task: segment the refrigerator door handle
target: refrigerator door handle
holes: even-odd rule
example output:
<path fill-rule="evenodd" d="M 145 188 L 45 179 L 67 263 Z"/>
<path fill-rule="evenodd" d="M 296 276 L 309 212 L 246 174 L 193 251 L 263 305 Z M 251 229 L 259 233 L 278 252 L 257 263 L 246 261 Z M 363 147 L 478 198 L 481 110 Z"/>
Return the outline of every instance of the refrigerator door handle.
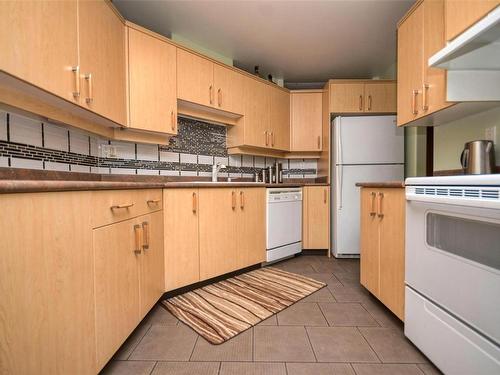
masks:
<path fill-rule="evenodd" d="M 343 187 L 343 167 L 344 166 L 340 165 L 338 167 L 338 182 L 337 191 L 339 195 L 338 196 L 337 203 L 338 201 L 338 209 L 340 210 L 342 209 Z"/>

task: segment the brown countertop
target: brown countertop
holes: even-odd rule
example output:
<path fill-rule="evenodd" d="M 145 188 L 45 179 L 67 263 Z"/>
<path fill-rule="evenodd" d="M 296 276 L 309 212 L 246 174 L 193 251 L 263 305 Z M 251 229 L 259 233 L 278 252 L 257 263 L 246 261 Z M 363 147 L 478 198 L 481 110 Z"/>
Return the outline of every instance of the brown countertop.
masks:
<path fill-rule="evenodd" d="M 66 172 L 39 171 L 7 168 L 0 168 L 0 193 L 50 192 L 55 191 L 113 190 L 126 189 L 147 189 L 203 187 L 290 187 L 313 186 L 327 186 L 329 184 L 318 179 L 294 179 L 281 184 L 272 184 L 258 183 L 247 180 L 241 179 L 230 182 L 224 181 L 212 182 L 207 178 L 191 178 L 160 176 L 109 175 Z"/>
<path fill-rule="evenodd" d="M 384 182 L 360 182 L 356 183 L 356 186 L 360 187 L 371 188 L 404 188 L 405 186 L 404 181 L 386 181 Z"/>

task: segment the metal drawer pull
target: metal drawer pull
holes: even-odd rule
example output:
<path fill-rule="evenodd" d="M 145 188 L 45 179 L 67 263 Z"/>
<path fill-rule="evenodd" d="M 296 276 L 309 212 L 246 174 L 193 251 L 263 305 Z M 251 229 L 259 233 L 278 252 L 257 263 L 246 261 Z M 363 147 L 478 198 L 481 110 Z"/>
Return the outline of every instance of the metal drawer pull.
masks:
<path fill-rule="evenodd" d="M 372 107 L 372 97 L 370 94 L 368 97 L 368 111 L 371 111 Z"/>
<path fill-rule="evenodd" d="M 174 130 L 175 130 L 175 123 L 176 123 L 175 119 L 174 110 L 172 110 L 171 113 L 171 129 Z"/>
<path fill-rule="evenodd" d="M 141 225 L 137 224 L 135 225 L 134 226 L 135 245 L 134 252 L 135 254 L 139 254 L 141 253 L 142 235 Z"/>
<path fill-rule="evenodd" d="M 196 192 L 193 192 L 192 195 L 192 212 L 195 213 L 197 212 L 197 199 Z"/>
<path fill-rule="evenodd" d="M 379 218 L 383 218 L 384 214 L 382 212 L 382 200 L 384 196 L 384 194 L 380 192 L 378 194 L 378 211 L 377 215 Z"/>
<path fill-rule="evenodd" d="M 422 95 L 422 109 L 423 111 L 427 111 L 429 109 L 428 100 L 428 96 L 429 84 L 423 84 Z"/>
<path fill-rule="evenodd" d="M 244 192 L 240 191 L 240 207 L 243 211 L 245 204 Z"/>
<path fill-rule="evenodd" d="M 148 222 L 144 222 L 142 223 L 143 235 L 143 243 L 142 247 L 144 250 L 149 249 L 150 236 L 149 235 L 149 224 Z"/>
<path fill-rule="evenodd" d="M 151 200 L 147 200 L 147 204 L 150 205 L 154 205 L 152 204 L 156 205 L 161 202 L 161 199 L 149 199 Z"/>
<path fill-rule="evenodd" d="M 234 210 L 236 207 L 236 196 L 235 191 L 232 191 L 232 209 Z"/>
<path fill-rule="evenodd" d="M 275 139 L 274 132 L 271 132 L 271 142 L 273 148 L 275 144 Z"/>
<path fill-rule="evenodd" d="M 267 146 L 269 145 L 268 134 L 269 134 L 267 130 L 265 133 L 265 145 Z"/>
<path fill-rule="evenodd" d="M 359 110 L 361 111 L 363 108 L 363 96 L 361 95 L 359 95 Z"/>
<path fill-rule="evenodd" d="M 324 202 L 326 205 L 327 201 L 327 189 L 324 189 Z"/>
<path fill-rule="evenodd" d="M 110 207 L 111 210 L 118 209 L 127 209 L 134 206 L 136 204 L 134 203 L 130 203 L 128 204 L 114 205 Z"/>
<path fill-rule="evenodd" d="M 220 88 L 218 90 L 218 106 L 221 107 L 222 105 L 222 92 Z"/>
<path fill-rule="evenodd" d="M 376 194 L 375 192 L 371 192 L 371 205 L 370 216 L 374 216 L 376 215 L 375 200 Z"/>
<path fill-rule="evenodd" d="M 213 87 L 211 84 L 209 87 L 209 98 L 210 104 L 213 104 Z"/>
<path fill-rule="evenodd" d="M 417 96 L 419 92 L 418 90 L 413 90 L 412 93 L 412 113 L 413 115 L 417 115 L 418 114 L 417 107 Z"/>
<path fill-rule="evenodd" d="M 318 150 L 322 149 L 321 148 L 321 136 L 318 136 L 317 139 Z"/>
<path fill-rule="evenodd" d="M 77 67 L 72 67 L 72 72 L 74 73 L 75 79 L 75 91 L 73 92 L 73 96 L 74 98 L 78 98 L 80 95 L 80 70 L 79 66 L 75 66 Z"/>
<path fill-rule="evenodd" d="M 86 102 L 87 104 L 91 104 L 93 101 L 93 87 L 92 74 L 90 73 L 86 75 L 85 76 L 85 80 L 87 80 L 88 84 L 88 97 L 86 98 Z"/>

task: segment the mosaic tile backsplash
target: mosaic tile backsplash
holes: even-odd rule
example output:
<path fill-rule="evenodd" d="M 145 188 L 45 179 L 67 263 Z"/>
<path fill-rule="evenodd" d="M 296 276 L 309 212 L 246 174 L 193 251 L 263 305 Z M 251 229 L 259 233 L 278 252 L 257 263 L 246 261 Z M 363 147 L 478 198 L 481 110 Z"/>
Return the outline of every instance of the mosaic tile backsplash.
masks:
<path fill-rule="evenodd" d="M 170 139 L 169 145 L 156 145 L 114 141 L 92 135 L 76 129 L 39 121 L 16 113 L 0 111 L 0 167 L 23 168 L 96 173 L 181 176 L 200 176 L 207 177 L 211 175 L 211 167 L 216 161 L 228 166 L 218 175 L 232 178 L 251 177 L 262 169 L 275 163 L 276 159 L 245 155 L 228 155 L 226 147 L 226 127 L 185 118 L 179 118 L 178 135 Z M 280 160 L 283 164 L 284 176 L 289 178 L 316 177 L 318 163 L 314 160 L 293 160 Z"/>

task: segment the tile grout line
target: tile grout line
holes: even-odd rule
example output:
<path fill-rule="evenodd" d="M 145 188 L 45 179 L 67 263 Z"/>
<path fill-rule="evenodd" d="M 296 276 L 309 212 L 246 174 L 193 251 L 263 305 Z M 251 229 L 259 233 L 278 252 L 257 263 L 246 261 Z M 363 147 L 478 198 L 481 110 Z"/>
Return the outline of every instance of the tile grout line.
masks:
<path fill-rule="evenodd" d="M 361 301 L 360 303 L 359 303 L 364 310 L 371 316 L 373 320 L 377 323 L 378 327 L 383 327 L 373 314 L 370 313 L 363 304 Z"/>
<path fill-rule="evenodd" d="M 129 360 L 133 353 L 142 341 L 147 334 L 148 334 L 152 327 L 152 324 L 151 324 L 144 334 L 140 337 L 140 340 L 138 340 L 137 344 L 133 346 L 132 350 L 131 350 L 129 355 L 127 356 L 126 360 Z"/>
<path fill-rule="evenodd" d="M 155 361 L 155 363 L 153 367 L 149 373 L 149 375 L 151 375 L 154 371 L 156 368 L 158 364 L 158 361 Z"/>
<path fill-rule="evenodd" d="M 316 354 L 314 350 L 314 348 L 311 342 L 308 331 L 306 326 L 303 326 L 304 330 L 305 330 L 308 341 L 314 356 L 316 363 L 318 363 L 318 360 Z"/>
<path fill-rule="evenodd" d="M 368 345 L 373 352 L 374 352 L 380 363 L 384 363 L 380 358 L 378 354 L 372 346 L 367 339 L 363 334 L 359 328 L 359 326 L 356 326 L 356 328 L 361 336 Z"/>
<path fill-rule="evenodd" d="M 198 333 L 195 341 L 195 342 L 191 351 L 191 353 L 187 362 L 191 362 L 192 357 L 198 341 L 200 336 Z M 192 361 L 195 362 L 197 361 Z"/>
<path fill-rule="evenodd" d="M 317 302 L 318 307 L 324 318 L 326 322 L 328 327 L 333 327 L 330 324 L 329 320 L 326 317 L 322 309 L 320 304 L 318 303 Z M 337 303 L 336 301 L 335 303 Z"/>

